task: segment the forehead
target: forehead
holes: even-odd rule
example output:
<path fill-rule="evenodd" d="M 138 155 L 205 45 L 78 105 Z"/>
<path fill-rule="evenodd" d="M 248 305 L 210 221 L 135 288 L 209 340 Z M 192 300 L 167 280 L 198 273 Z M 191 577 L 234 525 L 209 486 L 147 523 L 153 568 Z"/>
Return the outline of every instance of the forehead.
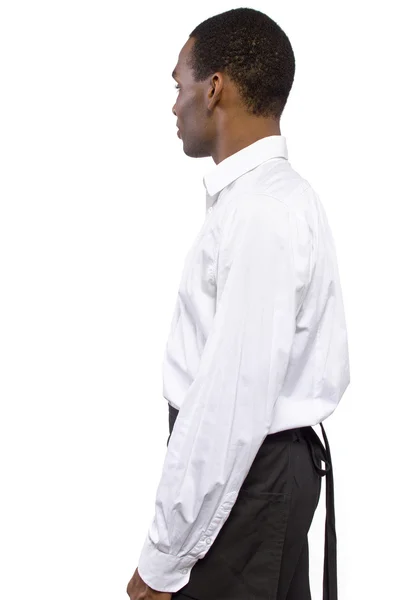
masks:
<path fill-rule="evenodd" d="M 192 47 L 194 43 L 194 39 L 190 38 L 184 45 L 181 50 L 179 54 L 178 61 L 172 73 L 172 76 L 174 79 L 179 78 L 184 76 L 185 72 L 187 72 L 188 68 L 186 64 L 189 55 Z"/>
<path fill-rule="evenodd" d="M 185 77 L 185 73 L 188 69 L 184 63 L 178 63 L 175 67 L 172 73 L 172 77 L 177 80 L 180 79 L 184 79 Z"/>

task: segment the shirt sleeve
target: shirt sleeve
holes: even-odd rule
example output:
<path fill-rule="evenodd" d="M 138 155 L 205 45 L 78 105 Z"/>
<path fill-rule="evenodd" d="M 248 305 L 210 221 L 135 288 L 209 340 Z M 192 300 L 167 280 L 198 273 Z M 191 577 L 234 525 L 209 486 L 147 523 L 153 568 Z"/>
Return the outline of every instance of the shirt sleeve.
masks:
<path fill-rule="evenodd" d="M 229 515 L 246 476 L 271 425 L 275 404 L 285 377 L 296 327 L 296 304 L 303 287 L 299 285 L 295 256 L 297 235 L 296 214 L 285 204 L 264 194 L 257 194 L 245 199 L 231 211 L 223 225 L 216 267 L 217 299 L 215 316 L 201 357 L 199 369 L 179 411 L 169 443 L 156 496 L 156 509 L 138 564 L 139 574 L 148 585 L 158 591 L 176 592 L 189 582 L 191 568 L 205 556 Z"/>

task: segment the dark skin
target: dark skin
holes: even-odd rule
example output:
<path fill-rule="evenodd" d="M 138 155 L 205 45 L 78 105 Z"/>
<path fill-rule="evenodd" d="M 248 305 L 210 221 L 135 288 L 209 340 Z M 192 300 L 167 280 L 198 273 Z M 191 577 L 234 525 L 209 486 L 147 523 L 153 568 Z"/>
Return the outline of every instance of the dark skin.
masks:
<path fill-rule="evenodd" d="M 137 567 L 134 574 L 129 582 L 126 590 L 130 600 L 171 600 L 172 593 L 167 592 L 163 592 L 155 590 L 146 584 L 140 576 Z"/>
<path fill-rule="evenodd" d="M 173 76 L 179 87 L 178 96 L 172 110 L 177 119 L 177 124 L 183 144 L 183 150 L 186 155 L 195 158 L 212 157 L 216 165 L 224 159 L 262 138 L 272 135 L 281 135 L 279 120 L 252 115 L 247 112 L 239 94 L 237 87 L 227 74 L 220 72 L 215 72 L 203 82 L 194 82 L 191 71 L 186 62 L 194 43 L 194 38 L 189 38 L 180 51 L 178 61 L 174 69 Z M 129 582 L 126 590 L 130 600 L 171 600 L 172 592 L 158 591 L 145 584 L 137 569 Z"/>
<path fill-rule="evenodd" d="M 177 123 L 183 143 L 183 150 L 186 155 L 194 158 L 207 157 L 212 157 L 216 164 L 245 147 L 262 138 L 272 135 L 281 135 L 279 120 L 252 115 L 247 112 L 239 94 L 237 87 L 227 74 L 220 72 L 214 73 L 203 82 L 195 82 L 186 61 L 194 44 L 194 38 L 189 38 L 181 50 L 177 64 L 175 68 L 176 73 L 174 77 L 180 87 L 177 100 L 172 110 L 177 119 Z"/>

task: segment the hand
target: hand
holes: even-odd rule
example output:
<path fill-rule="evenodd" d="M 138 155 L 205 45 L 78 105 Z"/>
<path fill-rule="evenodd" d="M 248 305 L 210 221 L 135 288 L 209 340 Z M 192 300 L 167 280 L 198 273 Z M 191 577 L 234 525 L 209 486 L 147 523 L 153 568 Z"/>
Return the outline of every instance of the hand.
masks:
<path fill-rule="evenodd" d="M 148 586 L 142 579 L 139 574 L 137 567 L 134 574 L 129 582 L 126 590 L 130 600 L 171 600 L 172 593 L 168 592 L 163 592 L 157 591 Z"/>

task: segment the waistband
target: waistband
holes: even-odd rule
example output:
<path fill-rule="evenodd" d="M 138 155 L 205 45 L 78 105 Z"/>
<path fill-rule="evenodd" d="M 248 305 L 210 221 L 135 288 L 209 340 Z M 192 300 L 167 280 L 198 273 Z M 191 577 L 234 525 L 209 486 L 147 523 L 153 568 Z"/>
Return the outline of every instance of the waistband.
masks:
<path fill-rule="evenodd" d="M 294 441 L 298 439 L 305 439 L 306 435 L 306 431 L 305 430 L 309 427 L 301 427 L 279 431 L 271 434 L 268 434 L 263 441 L 263 444 L 267 444 L 272 443 L 276 441 Z"/>

